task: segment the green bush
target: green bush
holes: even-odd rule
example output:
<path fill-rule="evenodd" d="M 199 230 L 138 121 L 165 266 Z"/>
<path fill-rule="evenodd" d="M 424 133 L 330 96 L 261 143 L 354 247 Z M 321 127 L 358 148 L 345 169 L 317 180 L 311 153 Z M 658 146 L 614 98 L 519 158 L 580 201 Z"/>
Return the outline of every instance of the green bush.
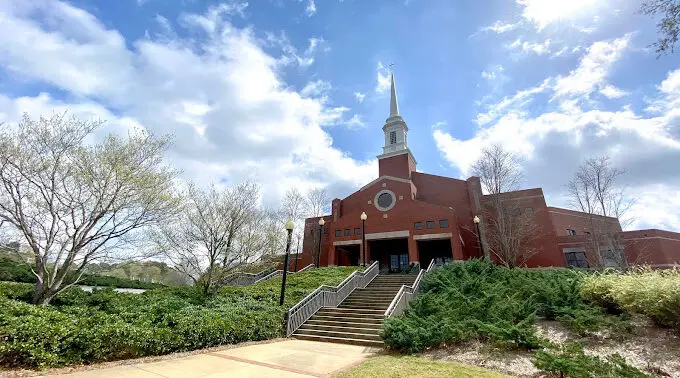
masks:
<path fill-rule="evenodd" d="M 266 281 L 249 287 L 226 288 L 213 297 L 204 297 L 193 287 L 156 288 L 141 294 L 116 293 L 111 289 L 94 290 L 91 294 L 74 287 L 59 294 L 48 307 L 39 307 L 23 302 L 29 300 L 32 293 L 32 284 L 0 283 L 0 367 L 42 368 L 164 354 L 239 342 L 270 339 L 281 336 L 283 316 L 288 306 L 295 303 L 322 284 L 336 285 L 356 268 L 317 268 L 289 277 L 285 301 L 286 306 L 277 306 L 281 280 Z"/>
<path fill-rule="evenodd" d="M 672 327 L 680 331 L 680 270 L 652 270 L 648 268 L 641 268 L 632 270 L 624 274 L 609 271 L 588 277 L 584 280 L 581 290 L 582 297 L 608 308 L 618 308 L 633 312 L 640 313 L 648 316 L 660 326 Z"/>
<path fill-rule="evenodd" d="M 605 359 L 595 356 L 589 356 L 585 354 L 581 345 L 576 343 L 570 343 L 559 347 L 555 350 L 545 350 L 537 351 L 534 355 L 533 364 L 538 368 L 542 370 L 563 376 L 573 378 L 605 378 L 609 377 L 614 378 L 642 378 L 651 377 L 638 369 L 627 364 L 624 358 L 617 354 L 609 355 Z"/>
<path fill-rule="evenodd" d="M 513 348 L 536 349 L 547 344 L 537 336 L 533 325 L 538 317 L 565 321 L 580 332 L 592 331 L 613 323 L 616 319 L 606 315 L 603 308 L 586 303 L 580 296 L 580 285 L 586 273 L 575 270 L 557 268 L 551 269 L 510 269 L 478 260 L 455 262 L 436 269 L 426 275 L 421 287 L 422 294 L 414 299 L 403 316 L 386 319 L 383 329 L 383 338 L 390 348 L 411 352 L 416 352 L 445 343 L 454 343 L 474 339 L 488 340 L 498 345 Z"/>

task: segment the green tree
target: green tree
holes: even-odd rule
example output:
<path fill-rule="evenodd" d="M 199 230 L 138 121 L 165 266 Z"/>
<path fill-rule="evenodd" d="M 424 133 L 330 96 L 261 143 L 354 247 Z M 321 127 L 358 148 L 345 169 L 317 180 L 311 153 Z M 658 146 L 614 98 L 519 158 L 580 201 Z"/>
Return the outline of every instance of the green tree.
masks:
<path fill-rule="evenodd" d="M 64 114 L 56 114 L 48 118 L 32 119 L 26 114 L 15 127 L 4 127 L 0 132 L 0 219 L 13 226 L 29 246 L 34 258 L 36 280 L 33 303 L 45 305 L 60 292 L 72 284 L 65 284 L 67 275 L 81 276 L 88 265 L 98 260 L 105 260 L 130 249 L 125 247 L 137 241 L 138 231 L 147 226 L 166 220 L 175 210 L 177 201 L 173 193 L 173 181 L 178 173 L 165 165 L 163 156 L 169 145 L 169 138 L 158 139 L 144 132 L 135 132 L 124 138 L 109 134 L 101 143 L 92 142 L 93 133 L 104 122 L 98 121 L 83 121 L 74 116 L 68 117 Z"/>

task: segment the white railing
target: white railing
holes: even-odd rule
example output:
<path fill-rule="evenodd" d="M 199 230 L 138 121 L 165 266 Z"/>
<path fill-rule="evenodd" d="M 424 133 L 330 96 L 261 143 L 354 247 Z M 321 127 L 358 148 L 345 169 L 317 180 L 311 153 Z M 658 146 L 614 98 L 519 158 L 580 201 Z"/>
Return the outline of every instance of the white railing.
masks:
<path fill-rule="evenodd" d="M 427 269 L 421 269 L 412 286 L 402 285 L 400 289 L 384 314 L 385 317 L 400 315 L 404 312 L 412 298 L 418 293 L 420 284 L 425 273 L 430 271 L 435 265 L 435 260 L 432 259 Z"/>
<path fill-rule="evenodd" d="M 224 285 L 233 286 L 248 286 L 258 282 L 264 281 L 277 276 L 282 275 L 283 270 L 277 270 L 265 275 L 266 270 L 258 273 L 246 273 L 240 272 L 234 273 L 226 277 L 223 281 Z M 299 270 L 298 272 L 302 272 L 314 267 L 314 264 L 309 264 L 309 265 Z M 289 270 L 288 274 L 293 274 L 296 272 L 290 272 Z"/>
<path fill-rule="evenodd" d="M 357 288 L 364 288 L 378 275 L 379 271 L 378 262 L 374 261 L 364 272 L 355 271 L 336 287 L 326 285 L 322 285 L 288 310 L 284 322 L 287 337 L 291 335 L 320 309 L 324 307 L 336 307 L 342 302 Z"/>
<path fill-rule="evenodd" d="M 281 276 L 283 275 L 283 271 L 284 270 L 281 269 L 274 271 L 263 277 L 255 281 L 254 283 L 257 283 L 268 280 L 274 277 Z M 288 271 L 288 274 L 293 274 L 303 272 L 314 267 L 316 265 L 312 264 L 309 264 L 309 265 L 295 272 Z"/>

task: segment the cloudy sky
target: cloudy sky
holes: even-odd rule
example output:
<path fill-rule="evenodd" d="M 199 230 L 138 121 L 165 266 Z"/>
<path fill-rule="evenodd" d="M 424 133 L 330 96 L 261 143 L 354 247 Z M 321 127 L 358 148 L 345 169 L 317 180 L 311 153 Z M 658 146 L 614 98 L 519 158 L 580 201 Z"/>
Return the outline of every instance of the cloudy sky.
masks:
<path fill-rule="evenodd" d="M 521 0 L 509 1 L 393 0 L 268 0 L 215 2 L 199 0 L 120 0 L 112 1 L 0 0 L 0 122 L 15 122 L 23 112 L 37 116 L 67 109 L 81 116 L 107 119 L 105 133 L 144 128 L 157 134 L 174 134 L 175 143 L 167 159 L 184 172 L 184 177 L 202 183 L 231 183 L 249 179 L 262 183 L 265 201 L 273 203 L 289 187 L 307 188 L 327 185 L 333 196 L 343 197 L 377 176 L 377 160 L 383 140 L 381 128 L 389 111 L 388 73 L 391 63 L 396 74 L 401 113 L 409 125 L 409 144 L 422 172 L 464 178 L 482 148 L 496 142 L 523 156 L 527 187 L 544 187 L 549 205 L 566 206 L 563 186 L 583 158 L 606 154 L 627 173 L 622 184 L 635 200 L 633 228 L 652 227 L 680 231 L 680 53 L 659 58 L 649 44 L 655 41 L 655 20 L 638 14 L 638 0 Z"/>

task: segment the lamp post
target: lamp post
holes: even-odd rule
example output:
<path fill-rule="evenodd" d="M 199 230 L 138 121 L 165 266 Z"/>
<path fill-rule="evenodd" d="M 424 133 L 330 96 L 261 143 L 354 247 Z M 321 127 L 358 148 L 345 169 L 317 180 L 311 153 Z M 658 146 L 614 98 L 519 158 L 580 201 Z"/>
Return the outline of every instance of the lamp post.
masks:
<path fill-rule="evenodd" d="M 366 265 L 366 250 L 365 229 L 365 222 L 367 218 L 366 212 L 362 212 L 360 218 L 362 222 L 362 255 L 363 267 L 367 266 Z"/>
<path fill-rule="evenodd" d="M 315 259 L 315 263 L 318 268 L 319 262 L 316 260 L 320 260 L 321 246 L 321 240 L 323 227 L 325 223 L 324 219 L 322 217 L 319 221 L 319 236 L 317 254 L 317 258 Z"/>
<path fill-rule="evenodd" d="M 279 305 L 282 306 L 284 302 L 285 290 L 286 280 L 288 268 L 288 259 L 290 250 L 291 242 L 291 237 L 294 226 L 294 222 L 292 220 L 288 220 L 285 224 L 285 227 L 287 231 L 287 238 L 286 253 L 284 259 L 284 264 L 282 282 L 281 290 L 280 299 Z"/>
<path fill-rule="evenodd" d="M 297 272 L 298 270 L 299 251 L 300 238 L 300 235 L 298 232 L 297 237 L 297 242 L 296 255 L 295 266 L 294 271 Z"/>
<path fill-rule="evenodd" d="M 477 216 L 476 215 L 473 219 L 473 223 L 474 222 L 476 226 L 477 232 L 478 243 L 480 247 L 480 249 L 486 260 L 486 256 L 481 239 L 480 228 L 479 224 L 480 222 L 480 218 Z"/>

